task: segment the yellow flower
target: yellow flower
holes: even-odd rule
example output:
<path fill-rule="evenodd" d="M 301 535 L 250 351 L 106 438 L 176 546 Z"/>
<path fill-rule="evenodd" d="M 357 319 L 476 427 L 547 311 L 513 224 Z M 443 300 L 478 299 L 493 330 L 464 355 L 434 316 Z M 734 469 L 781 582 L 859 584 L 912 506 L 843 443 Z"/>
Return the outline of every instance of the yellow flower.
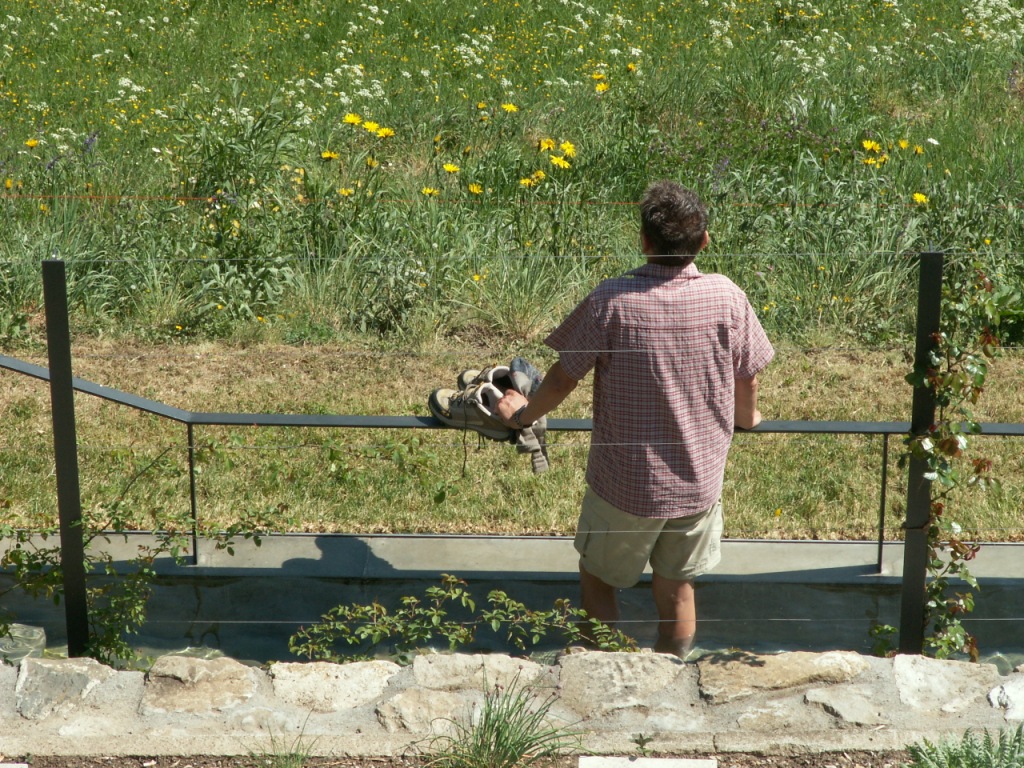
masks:
<path fill-rule="evenodd" d="M 362 118 L 358 114 L 354 113 L 349 113 L 344 116 L 343 121 L 344 123 L 354 125 L 360 125 L 362 122 Z"/>
<path fill-rule="evenodd" d="M 389 138 L 395 136 L 395 131 L 388 127 L 383 127 L 376 131 L 378 138 Z"/>
<path fill-rule="evenodd" d="M 551 162 L 555 167 L 562 169 L 568 169 L 572 165 L 561 156 L 553 155 L 549 157 Z"/>
<path fill-rule="evenodd" d="M 546 173 L 542 170 L 538 169 L 538 170 L 534 172 L 531 176 L 534 180 L 538 182 L 546 178 Z"/>
<path fill-rule="evenodd" d="M 564 141 L 558 146 L 562 151 L 566 157 L 575 157 L 576 153 L 575 147 L 572 143 L 568 141 Z"/>
<path fill-rule="evenodd" d="M 862 159 L 862 163 L 871 166 L 878 164 L 876 158 L 872 157 L 867 157 Z"/>
<path fill-rule="evenodd" d="M 627 71 L 634 73 L 638 70 L 637 65 L 633 62 L 629 62 L 626 67 Z"/>
<path fill-rule="evenodd" d="M 422 187 L 421 193 L 426 196 L 439 196 L 439 190 L 428 186 Z"/>
<path fill-rule="evenodd" d="M 366 121 L 361 125 L 365 130 L 372 133 L 376 133 L 381 127 L 378 123 L 371 121 Z"/>
<path fill-rule="evenodd" d="M 530 188 L 536 185 L 537 181 L 532 177 L 520 178 L 520 185 L 526 188 Z"/>
<path fill-rule="evenodd" d="M 554 149 L 556 145 L 554 140 L 550 138 L 544 138 L 539 141 L 539 151 L 550 151 Z"/>
<path fill-rule="evenodd" d="M 479 282 L 481 279 L 481 275 L 479 274 L 473 274 L 472 278 L 474 282 Z"/>
<path fill-rule="evenodd" d="M 482 110 L 487 109 L 487 103 L 483 101 L 480 101 L 476 103 L 476 107 L 477 109 Z"/>
<path fill-rule="evenodd" d="M 929 201 L 928 197 L 924 194 L 919 192 L 915 192 L 912 197 L 914 202 L 919 205 L 926 205 Z"/>
<path fill-rule="evenodd" d="M 596 72 L 591 75 L 592 79 L 600 81 L 600 80 L 604 80 L 607 76 L 603 73 L 599 72 Z"/>
<path fill-rule="evenodd" d="M 379 166 L 379 161 L 378 161 L 372 157 L 367 157 L 366 162 L 367 167 L 371 168 L 375 168 Z"/>
<path fill-rule="evenodd" d="M 24 144 L 27 147 L 31 148 L 35 148 L 39 143 L 38 139 L 32 138 L 25 141 Z"/>
<path fill-rule="evenodd" d="M 321 158 L 328 161 L 338 159 L 339 157 L 338 153 L 334 152 L 330 150 L 325 150 L 321 152 Z"/>
<path fill-rule="evenodd" d="M 991 239 L 989 238 L 985 238 L 984 241 L 984 243 L 986 246 L 991 244 Z"/>
<path fill-rule="evenodd" d="M 513 103 L 502 103 L 501 108 L 507 113 L 514 113 L 519 111 L 519 108 Z"/>
<path fill-rule="evenodd" d="M 865 150 L 869 152 L 879 152 L 881 148 L 880 144 L 876 141 L 868 139 L 862 140 L 862 145 Z"/>
<path fill-rule="evenodd" d="M 468 185 L 468 191 L 473 194 L 476 195 L 482 194 L 483 188 L 481 184 L 477 183 L 472 183 Z"/>
<path fill-rule="evenodd" d="M 257 321 L 261 323 L 265 323 L 266 322 L 266 318 L 260 315 L 256 317 Z"/>
<path fill-rule="evenodd" d="M 924 149 L 923 146 L 918 144 L 914 146 L 913 150 L 915 154 L 920 155 L 924 153 Z"/>
<path fill-rule="evenodd" d="M 909 142 L 906 138 L 901 138 L 898 143 L 900 149 L 907 149 L 909 146 Z"/>
<path fill-rule="evenodd" d="M 355 193 L 353 188 L 342 187 L 337 190 L 338 195 L 344 197 L 350 196 Z"/>
<path fill-rule="evenodd" d="M 13 186 L 13 181 L 11 178 L 7 178 L 4 183 L 4 186 L 6 190 L 11 190 Z"/>
<path fill-rule="evenodd" d="M 457 165 L 452 163 L 444 163 L 442 167 L 444 171 L 450 174 L 455 174 L 459 172 L 461 168 Z"/>
<path fill-rule="evenodd" d="M 607 82 L 599 82 L 595 87 L 595 91 L 598 93 L 602 93 L 609 90 L 610 86 Z"/>
<path fill-rule="evenodd" d="M 49 212 L 49 208 L 47 204 L 43 203 L 39 205 L 39 210 L 44 213 L 48 213 Z"/>

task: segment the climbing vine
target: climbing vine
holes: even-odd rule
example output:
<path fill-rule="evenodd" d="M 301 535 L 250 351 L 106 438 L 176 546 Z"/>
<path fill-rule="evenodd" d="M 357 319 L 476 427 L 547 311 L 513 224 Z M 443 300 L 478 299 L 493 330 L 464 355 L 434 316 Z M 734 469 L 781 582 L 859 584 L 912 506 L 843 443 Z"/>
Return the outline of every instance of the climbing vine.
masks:
<path fill-rule="evenodd" d="M 935 422 L 926 433 L 908 436 L 901 466 L 914 457 L 926 462 L 925 478 L 933 484 L 928 529 L 928 575 L 925 599 L 925 647 L 938 659 L 962 652 L 977 661 L 978 653 L 976 638 L 963 626 L 963 617 L 974 609 L 974 592 L 981 589 L 969 566 L 981 547 L 965 537 L 963 527 L 955 520 L 955 502 L 966 488 L 991 489 L 1000 485 L 992 473 L 993 462 L 979 453 L 972 438 L 982 432 L 973 411 L 985 389 L 991 361 L 1000 350 L 999 329 L 1006 321 L 1019 319 L 1022 313 L 1020 291 L 996 285 L 979 261 L 950 270 L 953 274 L 944 282 L 942 322 L 927 363 L 918 367 L 905 378 L 911 386 L 931 388 L 936 404 Z M 872 631 L 882 640 L 881 650 L 887 650 L 887 640 L 896 630 L 884 625 Z M 953 589 L 956 581 L 964 583 L 969 589 Z"/>

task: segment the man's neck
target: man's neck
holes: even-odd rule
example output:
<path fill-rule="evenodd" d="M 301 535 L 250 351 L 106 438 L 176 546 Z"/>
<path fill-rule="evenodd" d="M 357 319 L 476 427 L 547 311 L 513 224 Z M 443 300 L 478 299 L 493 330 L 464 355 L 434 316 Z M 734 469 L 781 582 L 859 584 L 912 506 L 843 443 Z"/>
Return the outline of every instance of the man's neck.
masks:
<path fill-rule="evenodd" d="M 696 256 L 659 256 L 647 255 L 647 263 L 661 266 L 676 267 L 686 267 L 694 262 Z"/>

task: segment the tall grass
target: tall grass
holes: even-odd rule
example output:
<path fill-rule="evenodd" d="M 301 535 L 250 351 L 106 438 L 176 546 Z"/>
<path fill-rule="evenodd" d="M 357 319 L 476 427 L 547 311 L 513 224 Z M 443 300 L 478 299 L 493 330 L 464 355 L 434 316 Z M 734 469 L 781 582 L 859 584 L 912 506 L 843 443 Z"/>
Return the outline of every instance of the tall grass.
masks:
<path fill-rule="evenodd" d="M 4 92 L 0 98 L 0 255 L 3 303 L 0 338 L 17 338 L 40 300 L 35 272 L 40 259 L 57 254 L 72 265 L 74 305 L 86 329 L 161 338 L 225 336 L 270 323 L 285 326 L 288 339 L 319 340 L 353 332 L 394 334 L 407 339 L 473 332 L 482 324 L 501 334 L 531 339 L 563 305 L 636 253 L 634 202 L 649 179 L 668 175 L 694 187 L 710 202 L 714 218 L 708 265 L 730 274 L 753 294 L 771 333 L 799 339 L 823 333 L 877 340 L 905 329 L 908 315 L 906 254 L 933 246 L 985 255 L 1020 280 L 1022 124 L 1022 14 L 1004 0 L 976 4 L 769 0 L 739 4 L 539 2 L 527 14 L 510 5 L 468 3 L 375 5 L 365 2 L 192 3 L 141 0 L 116 10 L 75 3 L 8 2 L 2 16 Z"/>

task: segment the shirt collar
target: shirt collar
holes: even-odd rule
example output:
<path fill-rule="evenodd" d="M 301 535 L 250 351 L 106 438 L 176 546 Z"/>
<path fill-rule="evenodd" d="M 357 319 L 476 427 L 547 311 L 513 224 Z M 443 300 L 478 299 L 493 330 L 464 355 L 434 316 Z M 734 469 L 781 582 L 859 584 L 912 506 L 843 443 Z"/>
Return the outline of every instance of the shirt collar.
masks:
<path fill-rule="evenodd" d="M 702 276 L 695 263 L 693 262 L 684 267 L 647 263 L 637 268 L 630 271 L 629 274 L 642 277 L 647 277 L 664 280 L 673 279 L 694 279 Z"/>

